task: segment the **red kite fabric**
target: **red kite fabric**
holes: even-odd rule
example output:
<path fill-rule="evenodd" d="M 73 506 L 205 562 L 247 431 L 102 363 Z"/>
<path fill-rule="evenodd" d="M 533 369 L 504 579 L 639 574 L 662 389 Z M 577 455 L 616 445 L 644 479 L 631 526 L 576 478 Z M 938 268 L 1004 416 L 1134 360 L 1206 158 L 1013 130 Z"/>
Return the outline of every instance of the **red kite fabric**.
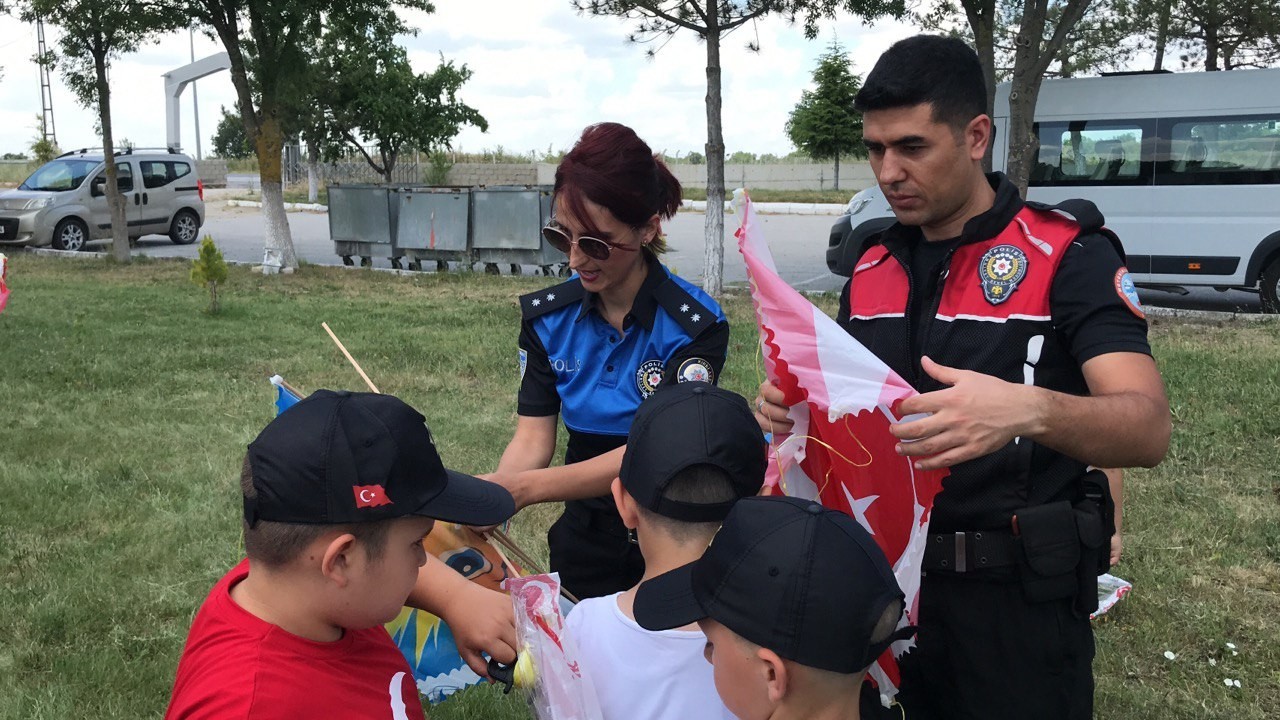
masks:
<path fill-rule="evenodd" d="M 736 236 L 745 261 L 761 337 L 766 376 L 783 391 L 794 426 L 789 434 L 773 433 L 767 483 L 787 495 L 808 498 L 851 515 L 871 533 L 889 561 L 906 598 L 907 612 L 902 624 L 916 624 L 922 559 L 931 507 L 947 470 L 922 471 L 914 469 L 910 459 L 897 455 L 890 425 L 907 419 L 895 411 L 901 401 L 917 394 L 905 381 L 779 276 L 750 202 L 746 198 Z M 900 679 L 896 658 L 915 644 L 912 639 L 896 642 L 869 670 L 887 707 L 896 693 Z"/>
<path fill-rule="evenodd" d="M 3 312 L 6 306 L 9 294 L 9 291 L 6 284 L 7 268 L 8 261 L 5 255 L 0 254 L 0 312 Z"/>

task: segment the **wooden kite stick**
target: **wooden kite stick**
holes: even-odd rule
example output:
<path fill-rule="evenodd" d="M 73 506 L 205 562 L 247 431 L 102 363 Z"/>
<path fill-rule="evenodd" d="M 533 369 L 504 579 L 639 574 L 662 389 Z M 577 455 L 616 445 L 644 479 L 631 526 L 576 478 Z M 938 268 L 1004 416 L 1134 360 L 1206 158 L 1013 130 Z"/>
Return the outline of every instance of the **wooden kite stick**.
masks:
<path fill-rule="evenodd" d="M 326 322 L 322 322 L 321 325 L 346 358 L 359 374 L 373 393 L 381 394 L 377 387 L 373 383 L 361 367 L 329 327 Z"/>
<path fill-rule="evenodd" d="M 513 576 L 518 577 L 522 577 L 522 574 L 517 566 L 512 563 L 503 552 L 501 546 L 495 543 L 491 545 L 503 563 Z"/>

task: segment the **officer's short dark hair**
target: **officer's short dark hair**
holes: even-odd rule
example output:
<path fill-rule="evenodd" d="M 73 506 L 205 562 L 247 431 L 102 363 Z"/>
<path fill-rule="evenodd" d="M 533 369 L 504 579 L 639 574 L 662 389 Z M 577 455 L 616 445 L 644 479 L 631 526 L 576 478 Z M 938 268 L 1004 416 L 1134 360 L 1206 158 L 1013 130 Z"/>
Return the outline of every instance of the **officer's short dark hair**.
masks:
<path fill-rule="evenodd" d="M 711 464 L 695 464 L 683 469 L 674 475 L 661 494 L 664 499 L 679 502 L 699 504 L 715 504 L 731 502 L 741 497 L 725 470 Z M 709 540 L 721 526 L 721 521 L 705 522 L 687 522 L 664 516 L 641 505 L 638 509 L 651 526 L 655 526 L 681 543 Z"/>
<path fill-rule="evenodd" d="M 976 52 L 959 38 L 930 35 L 918 35 L 895 43 L 879 59 L 854 99 L 855 109 L 860 112 L 908 107 L 930 103 L 934 121 L 947 124 L 958 130 L 963 129 L 974 117 L 986 113 L 987 96 L 984 75 Z"/>

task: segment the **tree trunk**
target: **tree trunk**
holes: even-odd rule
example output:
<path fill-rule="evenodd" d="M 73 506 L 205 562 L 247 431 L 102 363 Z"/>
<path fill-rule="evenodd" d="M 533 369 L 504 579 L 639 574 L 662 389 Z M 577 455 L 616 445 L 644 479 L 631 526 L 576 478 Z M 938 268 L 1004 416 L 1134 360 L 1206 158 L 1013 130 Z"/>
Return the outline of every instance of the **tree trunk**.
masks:
<path fill-rule="evenodd" d="M 836 153 L 834 159 L 834 189 L 838 191 L 839 189 L 839 183 L 840 157 L 838 153 Z"/>
<path fill-rule="evenodd" d="M 98 99 L 99 119 L 102 130 L 103 149 L 107 181 L 105 189 L 106 200 L 110 211 L 112 239 L 112 255 L 118 262 L 129 263 L 131 256 L 129 244 L 126 200 L 119 188 L 110 111 L 110 90 L 106 75 L 106 51 L 93 53 L 94 59 Z M 134 183 L 141 182 L 141 177 L 134 177 Z M 134 193 L 141 192 L 140 188 L 134 187 Z"/>
<path fill-rule="evenodd" d="M 1154 71 L 1159 71 L 1163 69 L 1163 62 L 1168 40 L 1168 33 L 1172 4 L 1172 0 L 1165 2 L 1160 3 L 1158 20 L 1157 33 L 1155 43 L 1155 56 L 1153 68 Z"/>
<path fill-rule="evenodd" d="M 1204 28 L 1205 50 L 1205 71 L 1219 71 L 1218 63 L 1220 50 L 1219 45 L 1218 28 L 1212 25 L 1208 25 Z"/>
<path fill-rule="evenodd" d="M 706 0 L 707 33 L 705 39 L 707 51 L 707 85 L 706 106 L 708 139 L 705 146 L 707 165 L 707 204 L 705 214 L 705 249 L 702 289 L 713 297 L 719 298 L 723 289 L 724 234 L 724 173 L 725 153 L 722 125 L 721 71 L 719 50 L 720 32 L 718 18 L 718 0 Z"/>
<path fill-rule="evenodd" d="M 263 108 L 255 140 L 256 152 L 259 161 L 262 198 L 262 210 L 265 226 L 263 274 L 274 274 L 281 271 L 292 272 L 298 266 L 290 229 L 283 205 L 282 182 L 282 152 L 283 138 L 278 119 L 273 110 Z"/>
<path fill-rule="evenodd" d="M 313 203 L 318 202 L 318 174 L 319 152 L 318 144 L 310 140 L 307 144 L 308 161 L 307 159 L 308 177 L 308 202 Z"/>
<path fill-rule="evenodd" d="M 995 65 L 994 27 L 995 0 L 964 0 L 963 5 L 975 40 L 976 50 L 983 73 L 986 87 L 986 112 L 994 121 L 994 109 L 996 85 Z M 984 171 L 989 172 L 994 168 L 990 145 L 983 161 Z M 998 141 L 993 131 L 991 138 L 992 145 Z"/>
<path fill-rule="evenodd" d="M 1050 62 L 1060 52 L 1066 37 L 1087 10 L 1090 0 L 1068 0 L 1054 29 L 1052 39 L 1043 41 L 1047 14 L 1047 3 L 1037 0 L 1025 0 L 1022 21 L 1015 39 L 1014 69 L 1010 84 L 1006 172 L 1010 181 L 1025 199 L 1031 168 L 1034 164 L 1039 142 L 1034 133 L 1034 113 L 1044 74 Z"/>

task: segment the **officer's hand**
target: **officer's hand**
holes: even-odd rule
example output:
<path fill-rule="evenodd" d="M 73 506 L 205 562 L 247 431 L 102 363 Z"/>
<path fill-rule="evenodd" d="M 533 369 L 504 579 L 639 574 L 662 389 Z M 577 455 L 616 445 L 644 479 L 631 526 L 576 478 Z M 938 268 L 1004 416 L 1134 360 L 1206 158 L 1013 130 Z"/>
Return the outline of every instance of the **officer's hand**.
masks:
<path fill-rule="evenodd" d="M 1123 550 L 1123 542 L 1122 533 L 1116 532 L 1111 536 L 1110 545 L 1109 565 L 1113 567 L 1118 564 L 1121 558 Z"/>
<path fill-rule="evenodd" d="M 441 608 L 440 616 L 449 626 L 461 656 L 470 668 L 482 677 L 487 677 L 487 662 L 481 653 L 486 653 L 503 664 L 509 664 L 515 661 L 517 640 L 513 607 L 509 596 L 483 587 L 473 582 L 464 582 L 454 593 L 446 606 Z"/>
<path fill-rule="evenodd" d="M 931 377 L 951 387 L 911 398 L 900 403 L 899 413 L 906 415 L 929 412 L 930 417 L 891 426 L 891 432 L 901 441 L 896 448 L 901 455 L 920 457 L 927 456 L 915 463 L 917 469 L 933 469 L 949 467 L 990 453 L 1007 444 L 1015 437 L 1029 434 L 1035 427 L 1036 388 L 1013 384 L 985 374 L 943 366 L 924 356 L 921 366 Z"/>
<path fill-rule="evenodd" d="M 528 488 L 527 484 L 523 477 L 523 473 L 518 471 L 500 471 L 475 476 L 479 478 L 500 485 L 512 495 L 517 512 L 531 503 L 527 492 Z M 488 530 L 482 531 L 476 527 L 482 534 Z"/>
<path fill-rule="evenodd" d="M 787 415 L 789 409 L 785 402 L 783 392 L 770 381 L 765 381 L 760 385 L 759 394 L 753 404 L 757 421 L 762 430 L 767 433 L 790 433 L 793 424 Z"/>

